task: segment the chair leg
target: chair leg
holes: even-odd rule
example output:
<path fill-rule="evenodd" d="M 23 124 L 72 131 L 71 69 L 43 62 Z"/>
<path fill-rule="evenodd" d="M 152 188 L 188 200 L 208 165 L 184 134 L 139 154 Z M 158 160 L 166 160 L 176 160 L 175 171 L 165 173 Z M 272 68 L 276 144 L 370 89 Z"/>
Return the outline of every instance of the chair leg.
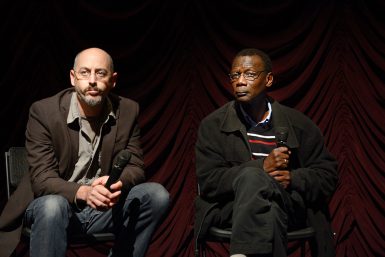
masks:
<path fill-rule="evenodd" d="M 198 243 L 198 241 L 195 249 L 194 257 L 200 257 L 200 253 L 202 252 L 202 257 L 206 257 L 205 252 L 204 242 Z"/>
<path fill-rule="evenodd" d="M 201 244 L 202 248 L 201 246 L 202 252 L 202 257 L 206 257 L 206 243 L 204 242 Z"/>
<path fill-rule="evenodd" d="M 300 247 L 301 251 L 300 249 L 301 253 L 300 256 L 303 257 L 305 257 L 306 253 L 306 240 L 300 240 Z"/>

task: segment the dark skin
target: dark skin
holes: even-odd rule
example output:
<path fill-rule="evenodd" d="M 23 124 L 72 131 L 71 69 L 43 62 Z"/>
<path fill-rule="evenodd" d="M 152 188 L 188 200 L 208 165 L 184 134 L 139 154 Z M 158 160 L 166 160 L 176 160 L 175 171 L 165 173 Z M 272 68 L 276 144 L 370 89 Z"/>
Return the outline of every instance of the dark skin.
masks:
<path fill-rule="evenodd" d="M 268 116 L 268 111 L 266 107 L 266 89 L 272 85 L 273 81 L 273 75 L 271 72 L 265 71 L 265 65 L 261 57 L 257 55 L 251 56 L 240 56 L 235 58 L 232 65 L 231 73 L 242 73 L 242 76 L 232 82 L 235 99 L 240 103 L 249 116 L 257 122 L 264 120 Z M 290 153 L 289 149 L 286 147 L 279 147 L 272 150 L 268 156 L 264 160 L 263 169 L 286 189 L 289 186 L 291 181 L 291 175 L 288 168 Z M 258 75 L 258 77 L 253 81 L 245 79 L 244 74 L 246 72 Z"/>

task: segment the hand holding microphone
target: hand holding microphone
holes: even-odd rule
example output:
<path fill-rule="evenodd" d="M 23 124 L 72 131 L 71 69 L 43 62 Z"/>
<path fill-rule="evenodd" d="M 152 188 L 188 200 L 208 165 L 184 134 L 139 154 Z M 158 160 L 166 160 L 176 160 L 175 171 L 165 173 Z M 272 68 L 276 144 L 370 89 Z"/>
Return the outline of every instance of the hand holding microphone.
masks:
<path fill-rule="evenodd" d="M 264 170 L 285 188 L 289 186 L 291 179 L 290 171 L 288 170 L 289 164 L 290 150 L 284 150 L 280 147 L 284 147 L 289 149 L 287 145 L 288 131 L 288 127 L 277 127 L 275 132 L 277 148 L 276 148 L 265 158 L 263 166 Z"/>
<path fill-rule="evenodd" d="M 282 168 L 287 168 L 289 163 L 289 157 L 290 153 L 289 149 L 287 145 L 288 132 L 288 128 L 286 127 L 277 127 L 275 131 L 275 134 L 277 147 L 284 147 L 288 148 L 288 150 L 281 153 L 285 153 L 287 155 L 280 155 L 282 160 L 281 163 Z"/>
<path fill-rule="evenodd" d="M 113 166 L 109 176 L 103 176 L 98 178 L 94 180 L 91 186 L 81 186 L 77 193 L 77 199 L 84 201 L 91 207 L 95 209 L 103 211 L 108 209 L 115 205 L 118 200 L 121 193 L 120 190 L 114 191 L 110 188 L 112 184 L 116 183 L 119 179 L 124 168 L 127 164 L 131 157 L 131 153 L 126 149 L 119 152 L 115 158 L 113 162 Z"/>

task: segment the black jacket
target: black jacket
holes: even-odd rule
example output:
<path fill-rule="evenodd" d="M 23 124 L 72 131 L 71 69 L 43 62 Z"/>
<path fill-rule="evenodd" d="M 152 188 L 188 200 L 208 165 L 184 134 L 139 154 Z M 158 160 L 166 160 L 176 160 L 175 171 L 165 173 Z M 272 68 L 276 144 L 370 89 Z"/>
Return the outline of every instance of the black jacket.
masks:
<path fill-rule="evenodd" d="M 307 208 L 308 222 L 316 231 L 315 239 L 312 245 L 312 256 L 334 256 L 335 252 L 333 242 L 333 238 L 330 226 L 328 210 L 328 202 L 335 189 L 337 181 L 337 163 L 333 156 L 326 149 L 321 131 L 310 119 L 300 112 L 280 104 L 271 98 L 272 108 L 272 120 L 273 128 L 286 126 L 289 130 L 287 144 L 292 153 L 290 157 L 291 182 L 290 189 L 292 198 L 301 197 L 305 202 Z M 246 126 L 242 122 L 237 111 L 237 105 L 236 101 L 231 101 L 212 113 L 202 120 L 199 130 L 196 146 L 196 166 L 200 195 L 196 201 L 196 214 L 195 235 L 198 239 L 203 238 L 219 203 L 223 203 L 233 195 L 232 183 L 240 170 L 246 167 L 263 167 L 263 159 L 252 160 L 250 147 L 247 138 Z"/>

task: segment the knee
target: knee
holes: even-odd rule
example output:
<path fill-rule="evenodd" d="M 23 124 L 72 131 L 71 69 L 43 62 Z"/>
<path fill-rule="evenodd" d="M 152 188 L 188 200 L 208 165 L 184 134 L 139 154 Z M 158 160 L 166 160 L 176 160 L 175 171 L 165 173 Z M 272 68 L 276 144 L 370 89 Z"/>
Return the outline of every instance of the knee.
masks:
<path fill-rule="evenodd" d="M 167 209 L 169 205 L 170 199 L 169 193 L 163 186 L 158 183 L 150 182 L 147 183 L 139 184 L 132 189 L 134 197 L 138 197 L 140 200 L 142 205 L 145 204 L 149 205 L 153 210 L 155 212 L 164 213 Z"/>
<path fill-rule="evenodd" d="M 246 167 L 242 169 L 241 169 L 239 173 L 239 174 L 234 181 L 233 185 L 235 188 L 242 187 L 254 187 L 259 188 L 262 186 L 269 185 L 270 183 L 270 179 L 271 179 L 268 174 L 261 169 L 252 167 Z"/>
<path fill-rule="evenodd" d="M 36 213 L 36 215 L 39 215 L 46 220 L 50 220 L 52 221 L 58 218 L 62 219 L 68 217 L 70 212 L 70 207 L 68 201 L 63 196 L 57 195 L 46 195 L 48 196 L 39 197 L 42 199 L 39 199 L 40 203 L 34 207 L 34 213 Z"/>
<path fill-rule="evenodd" d="M 165 207 L 166 209 L 169 205 L 170 199 L 169 192 L 161 185 L 157 183 L 150 183 L 152 188 L 152 191 L 150 197 L 151 197 L 151 201 L 155 203 L 156 205 Z"/>

